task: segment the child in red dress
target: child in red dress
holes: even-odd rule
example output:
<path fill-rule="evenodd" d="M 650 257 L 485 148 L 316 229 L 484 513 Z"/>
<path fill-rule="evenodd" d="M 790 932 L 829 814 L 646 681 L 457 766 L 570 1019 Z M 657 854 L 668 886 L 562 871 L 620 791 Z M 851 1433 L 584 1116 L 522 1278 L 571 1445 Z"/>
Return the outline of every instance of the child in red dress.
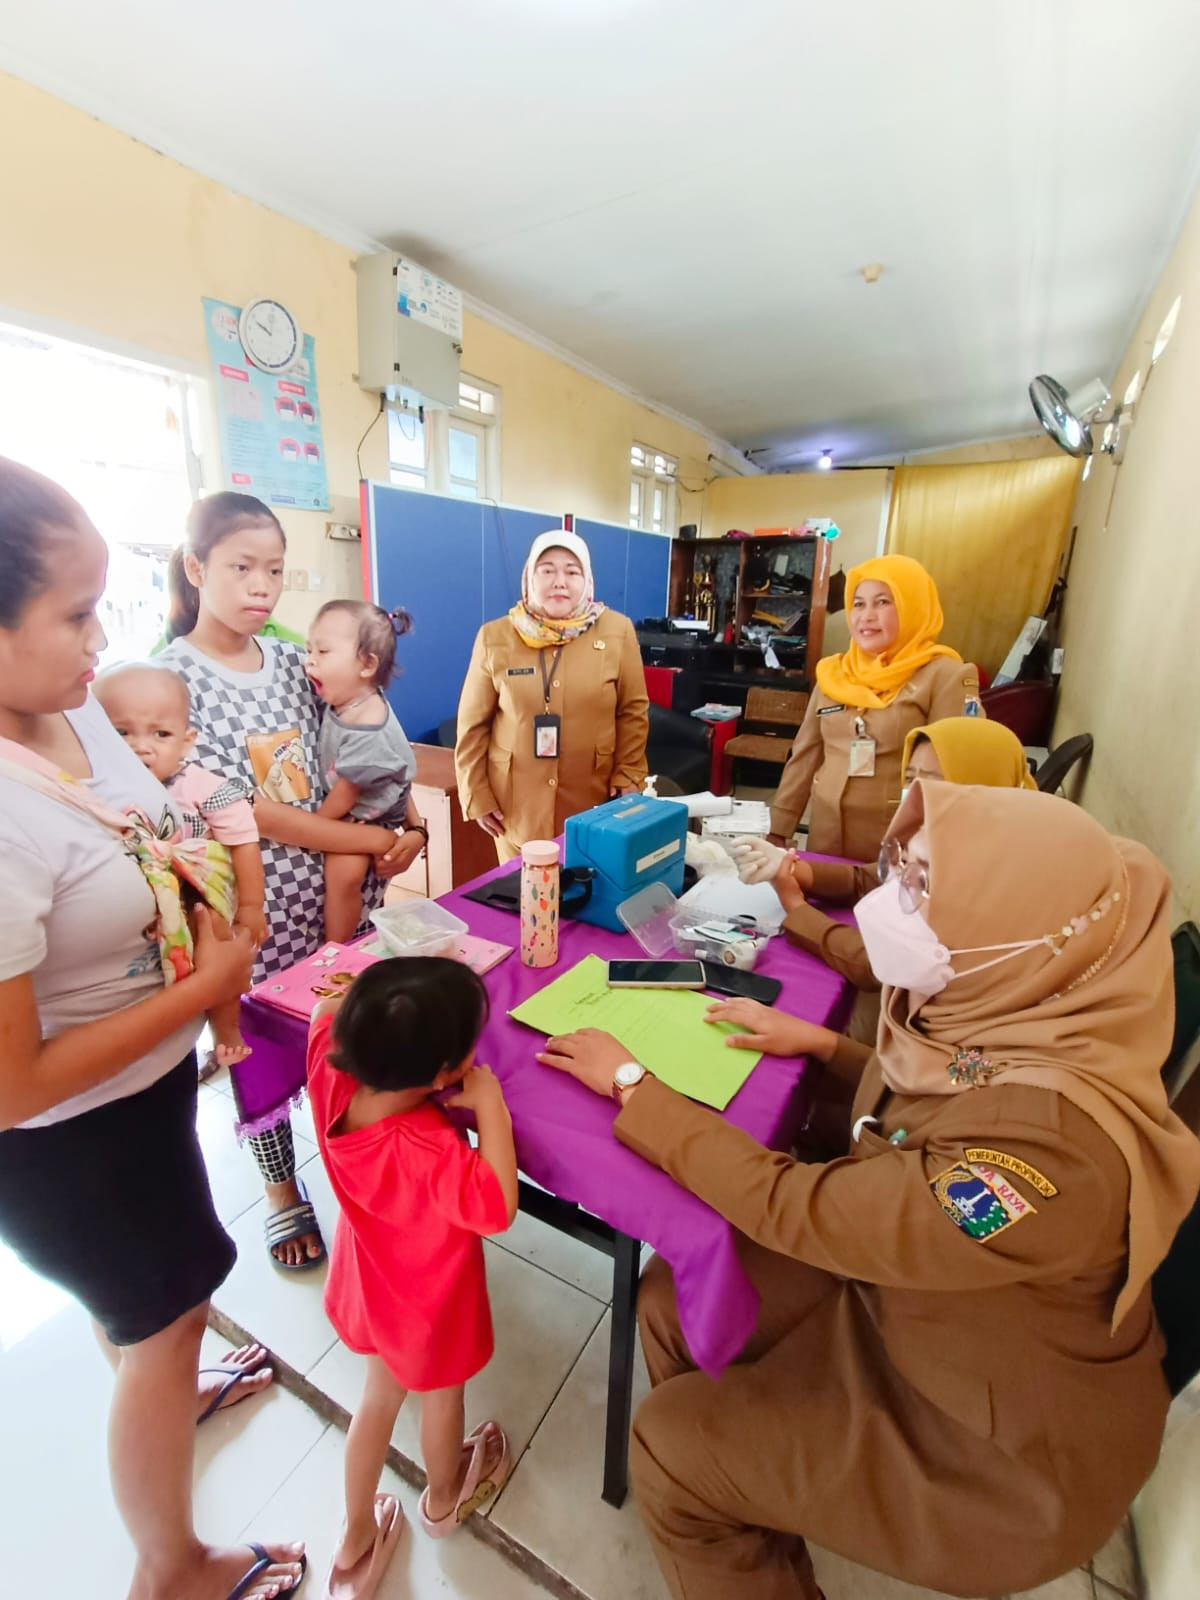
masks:
<path fill-rule="evenodd" d="M 428 1535 L 444 1537 L 496 1492 L 508 1469 L 508 1443 L 497 1423 L 483 1423 L 464 1440 L 464 1383 L 486 1365 L 494 1349 L 481 1238 L 508 1228 L 517 1210 L 517 1167 L 511 1124 L 500 1086 L 488 1067 L 473 1065 L 474 1048 L 487 1014 L 487 994 L 479 978 L 460 962 L 439 958 L 383 960 L 360 975 L 343 997 L 322 1001 L 312 1015 L 307 1058 L 308 1084 L 321 1154 L 341 1208 L 325 1292 L 325 1309 L 342 1342 L 368 1359 L 365 1386 L 346 1439 L 346 1528 L 333 1562 L 326 1591 L 331 1600 L 366 1600 L 381 1578 L 403 1523 L 398 1502 L 376 1492 L 397 1414 L 410 1388 L 421 1395 L 421 1445 L 428 1482 L 420 1502 L 420 1521 Z M 457 1084 L 459 1092 L 446 1103 L 472 1109 L 480 1147 L 474 1152 L 431 1097 Z"/>

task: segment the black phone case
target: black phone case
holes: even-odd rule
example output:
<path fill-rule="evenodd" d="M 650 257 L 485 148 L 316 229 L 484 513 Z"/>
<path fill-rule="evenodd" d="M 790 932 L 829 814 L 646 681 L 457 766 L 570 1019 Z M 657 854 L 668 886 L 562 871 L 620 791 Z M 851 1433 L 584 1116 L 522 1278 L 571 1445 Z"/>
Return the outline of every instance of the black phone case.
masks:
<path fill-rule="evenodd" d="M 745 971 L 709 961 L 704 961 L 706 988 L 719 994 L 732 998 L 745 998 L 772 1006 L 781 994 L 782 982 L 776 978 Z"/>

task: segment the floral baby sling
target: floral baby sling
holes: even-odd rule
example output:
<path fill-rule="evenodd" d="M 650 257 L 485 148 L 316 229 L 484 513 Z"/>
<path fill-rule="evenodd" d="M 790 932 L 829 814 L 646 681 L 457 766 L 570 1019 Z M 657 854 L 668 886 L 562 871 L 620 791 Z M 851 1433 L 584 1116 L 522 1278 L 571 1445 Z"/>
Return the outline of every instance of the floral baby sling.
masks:
<path fill-rule="evenodd" d="M 138 865 L 154 897 L 156 909 L 155 933 L 165 987 L 193 972 L 193 943 L 184 911 L 181 880 L 191 886 L 217 914 L 231 921 L 236 907 L 236 883 L 229 849 L 212 838 L 186 838 L 167 812 L 158 828 L 136 807 L 122 813 L 94 796 L 85 784 L 14 741 L 0 738 L 0 774 L 92 818 L 115 835 Z"/>

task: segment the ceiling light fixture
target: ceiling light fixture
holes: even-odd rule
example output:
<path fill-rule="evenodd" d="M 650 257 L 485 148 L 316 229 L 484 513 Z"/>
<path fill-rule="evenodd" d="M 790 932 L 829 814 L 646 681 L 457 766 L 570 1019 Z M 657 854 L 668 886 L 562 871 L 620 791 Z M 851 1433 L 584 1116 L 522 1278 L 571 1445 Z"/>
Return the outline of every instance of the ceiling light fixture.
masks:
<path fill-rule="evenodd" d="M 833 457 L 831 451 L 827 449 L 822 452 L 817 464 L 818 469 L 827 471 L 832 469 L 833 465 Z"/>

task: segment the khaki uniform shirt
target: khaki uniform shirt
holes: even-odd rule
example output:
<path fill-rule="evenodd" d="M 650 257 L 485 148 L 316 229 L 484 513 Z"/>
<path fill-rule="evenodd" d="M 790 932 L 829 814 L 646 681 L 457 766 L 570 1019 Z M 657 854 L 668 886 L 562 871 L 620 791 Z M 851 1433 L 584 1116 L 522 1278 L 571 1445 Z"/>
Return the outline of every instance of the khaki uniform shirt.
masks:
<path fill-rule="evenodd" d="M 906 737 L 912 729 L 948 717 L 963 715 L 968 700 L 979 700 L 978 668 L 939 656 L 917 670 L 889 705 L 880 709 L 845 707 L 815 689 L 784 769 L 771 811 L 772 832 L 786 839 L 792 836 L 811 797 L 808 849 L 873 863 L 899 801 L 902 778 L 900 763 Z M 849 777 L 850 747 L 860 724 L 875 744 L 874 774 Z"/>
<path fill-rule="evenodd" d="M 648 697 L 640 652 L 632 622 L 620 613 L 606 609 L 590 629 L 565 645 L 551 679 L 550 700 L 546 706 L 539 657 L 551 672 L 555 650 L 536 650 L 522 641 L 508 617 L 484 624 L 477 637 L 460 698 L 455 759 L 460 804 L 468 821 L 498 810 L 505 819 L 505 841 L 514 851 L 531 838 L 555 838 L 568 817 L 608 800 L 610 787 L 640 789 L 647 774 Z M 536 758 L 534 751 L 534 718 L 547 711 L 560 717 L 558 758 Z"/>
<path fill-rule="evenodd" d="M 795 1387 L 779 1381 L 763 1403 L 793 1410 L 797 1455 L 827 1482 L 850 1484 L 868 1473 L 876 1509 L 870 1514 L 851 1489 L 810 1529 L 800 1504 L 794 1526 L 832 1549 L 870 1548 L 872 1565 L 900 1574 L 929 1571 L 927 1543 L 936 1543 L 939 1586 L 960 1595 L 1021 1588 L 1088 1559 L 1110 1534 L 1156 1461 L 1169 1399 L 1148 1287 L 1114 1332 L 1109 1323 L 1127 1269 L 1128 1171 L 1117 1148 L 1089 1117 L 1054 1091 L 1016 1084 L 914 1099 L 890 1094 L 871 1051 L 845 1041 L 832 1065 L 842 1071 L 865 1062 L 852 1116 L 871 1116 L 843 1158 L 809 1166 L 767 1149 L 720 1118 L 649 1077 L 634 1093 L 614 1124 L 617 1137 L 703 1199 L 757 1244 L 831 1276 L 821 1308 L 792 1332 L 787 1350 Z M 840 1436 L 806 1439 L 806 1370 L 836 1384 L 846 1412 Z M 910 1512 L 921 1505 L 922 1483 L 937 1497 L 937 1526 Z M 754 1417 L 744 1418 L 748 1478 L 753 1476 Z"/>
<path fill-rule="evenodd" d="M 815 956 L 861 991 L 877 992 L 881 985 L 870 968 L 862 938 L 856 927 L 846 925 L 830 917 L 817 907 L 807 902 L 785 915 L 783 930 L 789 942 Z M 808 862 L 813 874 L 812 898 L 836 904 L 853 904 L 880 885 L 876 867 L 845 862 L 814 861 Z"/>

